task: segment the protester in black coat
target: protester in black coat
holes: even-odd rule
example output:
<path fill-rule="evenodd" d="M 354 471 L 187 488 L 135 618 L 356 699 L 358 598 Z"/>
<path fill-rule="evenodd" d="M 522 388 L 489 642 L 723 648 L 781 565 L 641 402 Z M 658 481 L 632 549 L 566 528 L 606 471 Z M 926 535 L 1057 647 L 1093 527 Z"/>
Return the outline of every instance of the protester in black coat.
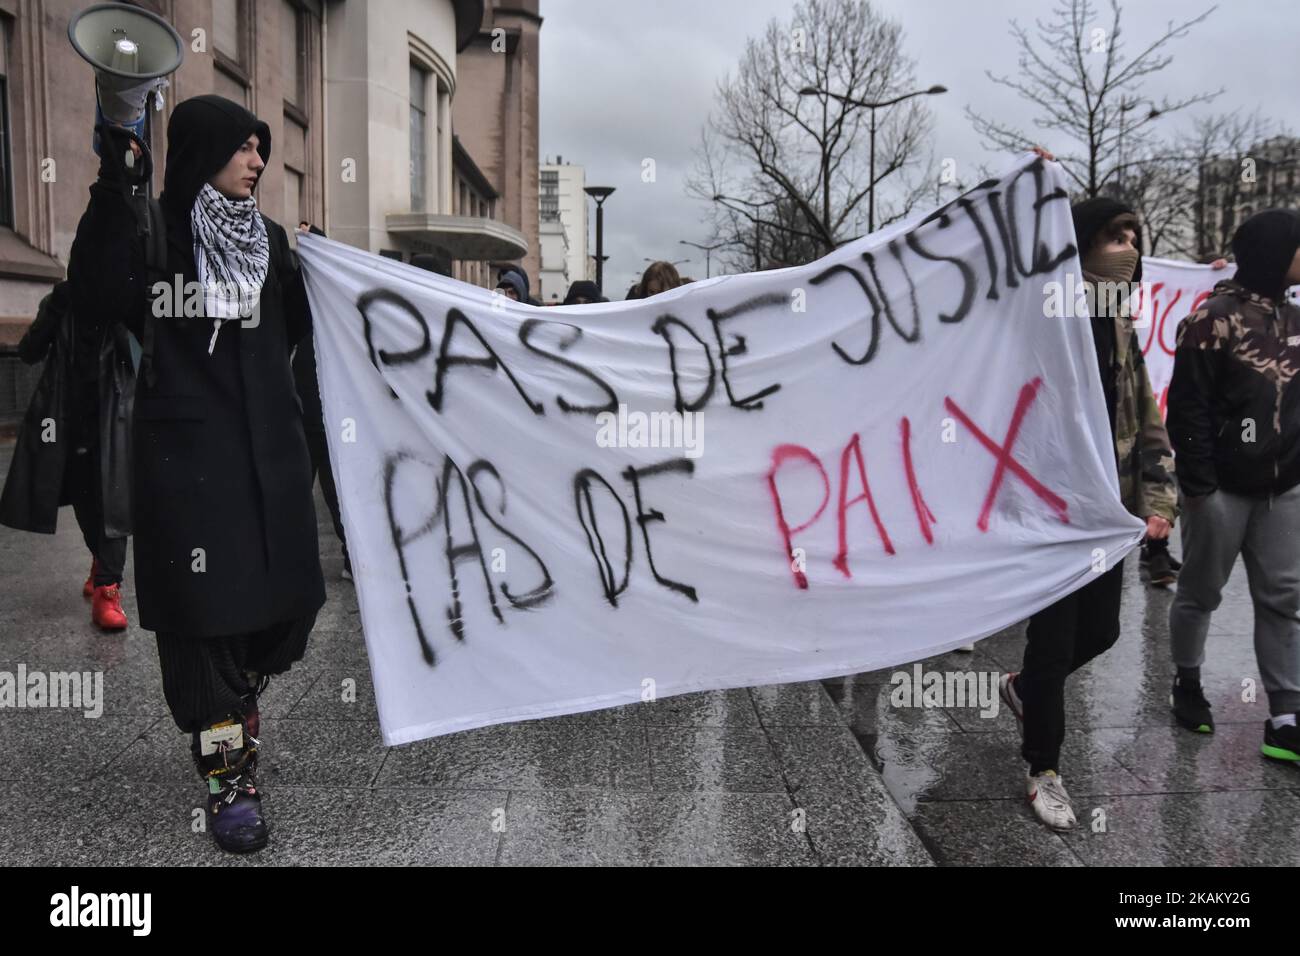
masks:
<path fill-rule="evenodd" d="M 24 417 L 0 503 L 0 523 L 19 530 L 50 534 L 55 533 L 59 507 L 71 503 L 70 493 L 63 480 L 69 443 L 57 439 L 66 433 L 77 417 L 70 406 L 73 348 L 68 285 L 64 282 L 57 285 L 40 303 L 36 318 L 19 343 L 18 355 L 25 364 L 45 363 Z M 55 441 L 42 439 L 47 430 L 47 422 L 53 422 Z"/>
<path fill-rule="evenodd" d="M 83 595 L 92 599 L 91 621 L 103 630 L 122 630 L 129 624 L 121 606 L 120 590 L 130 527 L 130 420 L 135 380 L 127 334 L 120 326 L 106 326 L 91 316 L 82 321 L 70 312 L 70 287 L 66 281 L 58 283 L 41 302 L 36 317 L 18 345 L 19 357 L 27 364 L 45 364 L 26 411 L 0 501 L 0 523 L 24 531 L 55 534 L 59 507 L 70 503 L 92 559 L 91 572 L 82 588 Z"/>
<path fill-rule="evenodd" d="M 156 631 L 165 693 L 177 726 L 191 733 L 195 759 L 210 785 L 209 813 L 216 841 L 225 849 L 246 850 L 265 845 L 266 829 L 252 777 L 259 728 L 255 695 L 266 675 L 282 672 L 301 656 L 316 613 L 324 601 L 307 445 L 290 365 L 290 349 L 311 329 L 307 299 L 283 229 L 258 213 L 251 197 L 271 147 L 268 127 L 241 106 L 216 95 L 185 100 L 174 109 L 168 128 L 168 158 L 161 203 L 166 229 L 166 283 L 185 285 L 156 297 L 131 207 L 106 160 L 78 230 L 70 262 L 74 310 L 98 309 L 138 334 L 145 350 L 135 408 L 135 570 L 141 626 Z"/>

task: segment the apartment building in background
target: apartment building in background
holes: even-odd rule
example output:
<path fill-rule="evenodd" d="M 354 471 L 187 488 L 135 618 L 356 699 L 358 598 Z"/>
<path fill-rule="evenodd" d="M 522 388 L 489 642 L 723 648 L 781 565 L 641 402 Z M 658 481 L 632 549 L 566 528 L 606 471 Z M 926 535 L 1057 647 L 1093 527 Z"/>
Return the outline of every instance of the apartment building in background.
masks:
<path fill-rule="evenodd" d="M 1196 212 L 1197 257 L 1206 262 L 1230 252 L 1230 240 L 1237 227 L 1253 213 L 1273 207 L 1300 207 L 1300 137 L 1276 136 L 1254 145 L 1240 156 L 1218 158 L 1202 164 L 1198 181 Z"/>
<path fill-rule="evenodd" d="M 537 94 L 538 0 L 505 4 L 481 0 L 137 0 L 132 4 L 164 16 L 181 34 L 187 54 L 153 120 L 154 188 L 160 191 L 166 159 L 165 126 L 173 104 L 212 91 L 246 105 L 270 126 L 273 154 L 256 193 L 261 211 L 289 228 L 303 219 L 322 225 L 330 237 L 483 285 L 494 284 L 493 263 L 521 262 L 536 276 L 539 245 L 537 215 Z M 68 23 L 93 0 L 0 0 L 0 428 L 12 428 L 21 415 L 41 369 L 20 364 L 13 348 L 34 317 L 40 299 L 66 274 L 67 256 L 99 164 L 91 146 L 95 99 L 93 71 L 68 42 Z"/>
<path fill-rule="evenodd" d="M 589 252 L 587 211 L 588 199 L 585 193 L 585 170 L 583 166 L 564 162 L 562 156 L 556 156 L 553 163 L 548 159 L 539 169 L 539 215 L 543 221 L 553 216 L 563 225 L 567 242 L 565 271 L 569 282 L 594 278 L 594 261 Z"/>

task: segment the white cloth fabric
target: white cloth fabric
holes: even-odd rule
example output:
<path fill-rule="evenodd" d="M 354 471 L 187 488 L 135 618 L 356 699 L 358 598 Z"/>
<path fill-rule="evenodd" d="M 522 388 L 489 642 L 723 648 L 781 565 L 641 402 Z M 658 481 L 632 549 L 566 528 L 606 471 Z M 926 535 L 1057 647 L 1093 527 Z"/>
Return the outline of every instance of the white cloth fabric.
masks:
<path fill-rule="evenodd" d="M 853 242 L 810 266 L 700 281 L 646 300 L 539 309 L 317 236 L 299 238 L 313 316 L 323 409 L 385 741 L 392 744 L 489 724 L 593 709 L 699 690 L 823 678 L 912 662 L 1003 630 L 1089 581 L 1137 545 L 1144 527 L 1119 501 L 1115 458 L 1088 319 L 1044 319 L 1044 286 L 1080 274 L 1064 180 L 1058 168 L 1027 154 L 1000 182 L 974 192 L 930 221 L 912 220 Z M 660 433 L 679 406 L 699 414 Z"/>
<path fill-rule="evenodd" d="M 197 197 L 191 211 L 191 224 L 198 278 L 203 290 L 205 316 L 213 321 L 213 332 L 208 351 L 213 351 L 222 323 L 235 319 L 248 319 L 255 314 L 269 267 L 269 242 L 265 225 L 253 198 L 238 200 L 224 196 L 209 184 L 204 184 Z"/>

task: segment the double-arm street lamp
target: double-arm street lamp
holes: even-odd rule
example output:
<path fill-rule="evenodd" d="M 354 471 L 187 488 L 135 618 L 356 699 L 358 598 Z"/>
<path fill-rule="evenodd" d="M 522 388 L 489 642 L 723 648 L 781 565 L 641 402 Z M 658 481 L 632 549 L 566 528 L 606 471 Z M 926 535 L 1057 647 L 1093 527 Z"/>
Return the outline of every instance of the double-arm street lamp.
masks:
<path fill-rule="evenodd" d="M 700 249 L 706 253 L 706 278 L 711 278 L 711 252 L 716 249 L 721 248 L 725 246 L 734 244 L 734 241 L 726 241 L 707 245 L 684 240 L 679 240 L 680 243 Z"/>
<path fill-rule="evenodd" d="M 803 96 L 823 96 L 836 99 L 848 105 L 865 108 L 870 111 L 870 179 L 868 191 L 869 215 L 868 232 L 874 232 L 875 143 L 876 131 L 876 110 L 894 105 L 910 98 L 922 95 L 935 95 L 947 92 L 947 87 L 940 85 L 935 85 L 927 89 L 904 94 L 885 101 L 875 102 L 867 102 L 813 87 L 805 87 L 798 92 Z"/>

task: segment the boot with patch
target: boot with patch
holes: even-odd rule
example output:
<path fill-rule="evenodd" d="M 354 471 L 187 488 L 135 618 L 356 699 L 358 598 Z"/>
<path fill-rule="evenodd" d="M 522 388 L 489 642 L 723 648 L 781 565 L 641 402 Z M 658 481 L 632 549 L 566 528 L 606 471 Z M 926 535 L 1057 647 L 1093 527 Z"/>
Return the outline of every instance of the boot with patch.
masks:
<path fill-rule="evenodd" d="M 259 850 L 267 844 L 268 828 L 262 813 L 261 796 L 255 780 L 258 741 L 249 731 L 246 720 L 236 715 L 209 726 L 192 737 L 192 751 L 196 764 L 208 787 L 206 802 L 208 825 L 218 846 L 227 852 L 240 853 Z"/>

